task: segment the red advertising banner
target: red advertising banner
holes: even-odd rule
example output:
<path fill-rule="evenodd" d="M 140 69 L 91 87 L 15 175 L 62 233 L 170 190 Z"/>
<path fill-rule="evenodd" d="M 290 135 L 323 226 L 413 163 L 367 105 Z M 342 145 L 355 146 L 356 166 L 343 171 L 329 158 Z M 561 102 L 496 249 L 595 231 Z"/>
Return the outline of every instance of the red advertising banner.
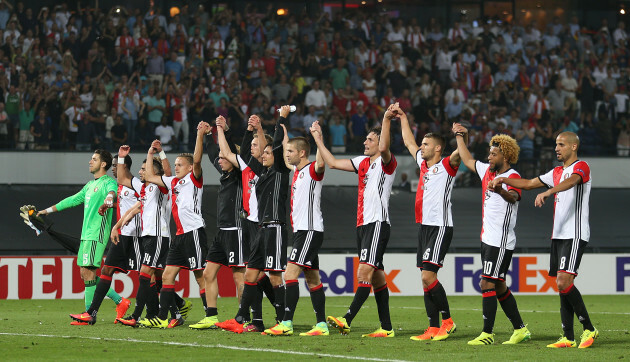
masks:
<path fill-rule="evenodd" d="M 25 256 L 21 257 L 0 257 L 0 299 L 83 299 L 84 284 L 80 277 L 79 268 L 76 264 L 76 257 L 68 256 Z M 114 275 L 112 285 L 121 296 L 128 298 L 134 298 L 139 283 L 138 273 L 134 271 L 127 274 L 118 273 Z M 199 288 L 191 272 L 182 269 L 179 275 L 175 287 L 176 291 L 184 298 L 199 296 Z M 228 267 L 221 267 L 218 277 L 219 287 L 219 296 L 224 297 L 233 297 L 237 295 L 231 272 Z"/>

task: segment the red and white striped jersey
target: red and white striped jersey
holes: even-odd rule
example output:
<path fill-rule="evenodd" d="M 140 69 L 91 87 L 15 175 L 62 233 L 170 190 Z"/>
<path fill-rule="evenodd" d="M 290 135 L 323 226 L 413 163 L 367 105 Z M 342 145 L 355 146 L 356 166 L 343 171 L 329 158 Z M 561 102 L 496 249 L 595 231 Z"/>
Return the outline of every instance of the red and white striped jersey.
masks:
<path fill-rule="evenodd" d="M 318 175 L 315 170 L 315 162 L 311 162 L 299 170 L 295 166 L 291 189 L 291 224 L 295 233 L 300 230 L 305 231 L 315 231 L 324 232 L 323 218 L 321 210 L 321 195 L 324 173 Z"/>
<path fill-rule="evenodd" d="M 196 179 L 191 171 L 187 175 L 180 179 L 174 176 L 162 176 L 163 182 L 171 193 L 171 200 L 172 214 L 176 224 L 177 230 L 176 234 L 180 235 L 206 226 L 202 214 L 201 209 L 203 189 L 203 177 Z"/>
<path fill-rule="evenodd" d="M 117 38 L 115 42 L 115 46 L 120 47 L 123 55 L 129 56 L 131 52 L 131 51 L 136 45 L 135 41 L 132 36 L 128 35 L 126 36 L 122 36 L 122 35 L 118 37 Z"/>
<path fill-rule="evenodd" d="M 379 221 L 390 223 L 388 210 L 391 191 L 395 177 L 397 162 L 393 154 L 389 163 L 385 166 L 380 156 L 371 164 L 369 156 L 361 156 L 353 158 L 351 162 L 355 170 L 359 177 L 358 190 L 357 227 Z"/>
<path fill-rule="evenodd" d="M 519 173 L 513 169 L 509 169 L 503 173 L 499 174 L 490 171 L 488 163 L 484 163 L 476 160 L 475 169 L 482 182 L 483 201 L 482 202 L 482 222 L 481 241 L 486 244 L 504 249 L 514 250 L 516 242 L 516 238 L 514 230 L 516 223 L 521 190 L 504 184 L 501 186 L 507 191 L 512 190 L 516 191 L 519 197 L 516 203 L 512 204 L 504 200 L 501 195 L 488 189 L 488 183 L 492 180 L 497 177 L 515 178 L 520 179 L 521 177 Z"/>
<path fill-rule="evenodd" d="M 416 194 L 415 207 L 416 222 L 423 225 L 440 226 L 453 226 L 451 207 L 451 198 L 454 181 L 458 168 L 451 167 L 450 162 L 450 156 L 444 158 L 429 168 L 426 161 L 422 159 L 420 150 L 418 150 L 416 157 L 416 161 L 420 168 L 420 180 Z"/>
<path fill-rule="evenodd" d="M 243 207 L 248 214 L 247 219 L 258 224 L 258 204 L 256 196 L 256 185 L 258 181 L 258 177 L 242 158 L 237 154 L 237 158 L 242 177 L 243 203 Z"/>
<path fill-rule="evenodd" d="M 118 221 L 138 200 L 139 196 L 134 190 L 120 184 L 118 187 L 117 217 Z M 141 236 L 140 223 L 140 219 L 137 214 L 127 225 L 123 226 L 119 229 L 119 234 L 126 236 Z"/>
<path fill-rule="evenodd" d="M 170 213 L 171 215 L 170 195 L 168 189 L 149 183 L 144 183 L 136 177 L 132 177 L 132 185 L 135 191 L 139 193 L 142 206 L 141 212 L 142 232 L 141 236 L 157 236 L 170 238 Z"/>
<path fill-rule="evenodd" d="M 584 161 L 578 160 L 571 165 L 565 168 L 561 166 L 556 167 L 538 178 L 549 188 L 556 186 L 560 183 L 574 174 L 578 175 L 582 178 L 582 182 L 571 189 L 561 192 L 555 193 L 554 208 L 554 223 L 552 237 L 554 239 L 580 239 L 588 242 L 590 237 L 589 214 L 589 202 L 591 187 L 591 178 L 589 165 Z"/>

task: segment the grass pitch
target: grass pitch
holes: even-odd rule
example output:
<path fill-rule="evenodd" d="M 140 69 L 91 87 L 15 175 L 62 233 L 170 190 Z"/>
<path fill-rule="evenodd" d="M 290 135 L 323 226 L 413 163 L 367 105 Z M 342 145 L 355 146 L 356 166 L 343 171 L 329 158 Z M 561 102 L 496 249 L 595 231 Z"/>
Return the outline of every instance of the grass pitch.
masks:
<path fill-rule="evenodd" d="M 523 319 L 532 333 L 532 340 L 516 346 L 501 345 L 512 333 L 511 325 L 499 307 L 495 329 L 495 345 L 474 347 L 465 344 L 479 334 L 482 326 L 481 297 L 450 297 L 449 301 L 458 331 L 443 342 L 412 342 L 409 337 L 419 334 L 428 326 L 422 297 L 394 297 L 390 298 L 391 316 L 396 334 L 396 338 L 378 339 L 361 338 L 361 334 L 369 333 L 378 327 L 378 318 L 374 300 L 371 296 L 353 323 L 351 335 L 343 336 L 332 330 L 329 337 L 300 337 L 296 335 L 307 330 L 315 323 L 310 298 L 301 298 L 294 322 L 295 335 L 290 337 L 274 337 L 251 334 L 240 335 L 218 330 L 193 331 L 186 327 L 204 316 L 199 298 L 192 299 L 194 306 L 186 326 L 169 330 L 134 329 L 113 324 L 115 314 L 112 301 L 105 300 L 95 326 L 70 326 L 68 314 L 82 312 L 83 300 L 0 300 L 0 349 L 3 360 L 37 359 L 42 360 L 205 360 L 276 360 L 296 358 L 302 360 L 329 359 L 380 360 L 615 360 L 628 358 L 630 342 L 630 295 L 610 296 L 584 296 L 593 323 L 600 330 L 600 336 L 591 349 L 547 349 L 546 345 L 556 340 L 562 334 L 559 312 L 559 298 L 555 296 L 517 296 L 517 300 Z M 349 297 L 327 297 L 327 314 L 343 315 L 351 301 Z M 236 313 L 237 303 L 234 298 L 219 299 L 220 320 L 231 318 Z M 265 321 L 269 324 L 273 320 L 270 305 L 265 301 Z M 575 331 L 578 340 L 583 328 L 576 320 Z"/>

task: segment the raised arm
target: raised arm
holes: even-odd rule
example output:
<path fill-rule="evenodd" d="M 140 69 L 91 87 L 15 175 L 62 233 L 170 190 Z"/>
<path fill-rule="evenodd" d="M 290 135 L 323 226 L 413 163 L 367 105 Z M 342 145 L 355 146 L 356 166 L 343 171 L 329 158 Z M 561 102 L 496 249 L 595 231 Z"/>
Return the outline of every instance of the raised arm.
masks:
<path fill-rule="evenodd" d="M 453 131 L 456 135 L 457 145 L 457 149 L 459 156 L 466 167 L 470 170 L 474 170 L 476 161 L 473 157 L 468 149 L 465 139 L 468 135 L 468 130 L 462 126 L 458 123 L 454 123 L 453 127 Z"/>
<path fill-rule="evenodd" d="M 398 103 L 395 105 L 391 105 L 385 113 L 383 119 L 381 127 L 381 134 L 379 138 L 379 152 L 380 150 L 382 160 L 385 165 L 390 163 L 392 157 L 390 149 L 391 139 L 391 135 L 390 131 L 391 127 L 391 121 L 395 116 L 394 107 L 398 105 Z"/>
<path fill-rule="evenodd" d="M 226 159 L 235 167 L 239 168 L 239 165 L 237 157 L 232 150 L 231 145 L 231 140 L 228 140 L 229 136 L 229 132 L 226 136 L 225 128 L 228 128 L 224 118 L 220 116 L 216 118 L 217 132 L 217 138 L 219 149 L 216 153 L 216 156 L 211 155 L 211 146 L 215 142 L 209 142 L 207 147 L 208 151 L 208 156 L 214 164 L 214 159 L 219 156 L 219 151 L 223 156 Z M 219 167 L 219 172 L 223 172 L 220 169 Z"/>
<path fill-rule="evenodd" d="M 405 113 L 397 107 L 396 113 L 399 118 L 401 123 L 402 135 L 404 143 L 408 150 L 415 160 L 417 155 L 417 153 L 420 148 L 417 144 L 407 117 Z"/>
<path fill-rule="evenodd" d="M 117 176 L 117 180 L 118 184 L 120 184 L 129 188 L 133 188 L 131 183 L 132 177 L 130 170 L 129 171 L 124 163 L 124 159 L 130 152 L 130 146 L 126 145 L 122 145 L 119 149 L 118 155 Z M 122 163 L 120 162 L 121 158 L 123 161 Z"/>
<path fill-rule="evenodd" d="M 202 176 L 202 169 L 201 165 L 203 153 L 203 142 L 206 130 L 209 126 L 207 123 L 203 121 L 199 123 L 197 130 L 197 136 L 193 156 L 193 175 L 195 179 L 199 180 Z"/>
<path fill-rule="evenodd" d="M 149 162 L 149 160 L 152 160 L 156 151 L 155 147 L 150 147 L 147 154 L 147 161 L 145 165 L 145 181 L 155 184 L 162 187 L 167 188 L 163 181 L 162 177 L 155 174 L 153 167 L 153 162 Z"/>
<path fill-rule="evenodd" d="M 286 159 L 284 152 L 285 148 L 285 138 L 288 143 L 288 135 L 286 131 L 286 126 L 288 122 L 287 118 L 289 114 L 290 110 L 290 105 L 283 105 L 280 110 L 280 117 L 277 124 L 275 129 L 273 143 L 274 163 L 274 167 L 277 171 L 282 172 L 290 172 L 293 168 L 291 165 L 287 164 Z"/>
<path fill-rule="evenodd" d="M 289 142 L 288 132 L 285 125 L 284 124 L 280 124 L 280 125 L 283 129 L 284 137 L 282 143 L 282 147 L 285 152 L 286 152 L 288 142 Z M 288 163 L 287 159 L 284 154 L 283 157 L 286 168 L 291 169 L 292 169 L 292 166 Z"/>
<path fill-rule="evenodd" d="M 318 146 L 316 153 L 315 168 L 315 172 L 320 175 L 325 172 L 325 162 L 320 151 L 319 147 Z M 313 134 L 313 129 L 311 126 L 311 134 L 315 139 L 316 135 Z M 318 123 L 319 121 L 315 122 Z"/>
<path fill-rule="evenodd" d="M 166 155 L 163 150 L 161 145 L 161 141 L 157 140 L 154 140 L 151 145 L 159 155 L 163 169 L 164 173 L 164 177 L 165 176 L 169 177 L 172 176 L 172 170 L 169 162 Z"/>
<path fill-rule="evenodd" d="M 311 125 L 310 131 L 314 139 L 317 146 L 318 152 L 327 165 L 332 169 L 336 169 L 351 172 L 356 172 L 356 171 L 350 159 L 336 159 L 324 144 L 321 129 L 321 127 L 318 120 Z"/>

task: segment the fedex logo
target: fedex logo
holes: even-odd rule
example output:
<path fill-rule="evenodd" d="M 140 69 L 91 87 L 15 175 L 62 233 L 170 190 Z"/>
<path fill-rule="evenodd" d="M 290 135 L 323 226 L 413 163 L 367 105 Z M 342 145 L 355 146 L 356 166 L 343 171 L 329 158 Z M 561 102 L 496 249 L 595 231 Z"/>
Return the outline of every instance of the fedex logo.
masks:
<path fill-rule="evenodd" d="M 541 293 L 545 293 L 552 290 L 557 292 L 556 279 L 548 275 L 548 269 L 537 269 L 538 260 L 538 256 L 523 256 L 512 258 L 511 266 L 506 275 L 506 281 L 510 289 L 514 292 Z M 468 256 L 464 257 L 455 257 L 455 292 L 464 292 L 464 282 L 471 283 L 475 290 L 480 293 L 481 292 L 479 282 L 482 271 L 480 263 L 475 261 L 473 257 Z"/>
<path fill-rule="evenodd" d="M 333 293 L 338 295 L 343 294 L 353 294 L 358 287 L 358 282 L 356 277 L 359 264 L 359 257 L 344 257 L 344 267 L 342 268 L 330 270 L 324 270 L 320 269 L 320 276 L 325 292 L 328 288 Z M 399 293 L 401 292 L 395 282 L 396 276 L 400 273 L 401 269 L 393 269 L 385 272 L 386 281 L 389 291 L 393 293 Z M 300 278 L 303 278 L 303 274 L 301 274 Z"/>

